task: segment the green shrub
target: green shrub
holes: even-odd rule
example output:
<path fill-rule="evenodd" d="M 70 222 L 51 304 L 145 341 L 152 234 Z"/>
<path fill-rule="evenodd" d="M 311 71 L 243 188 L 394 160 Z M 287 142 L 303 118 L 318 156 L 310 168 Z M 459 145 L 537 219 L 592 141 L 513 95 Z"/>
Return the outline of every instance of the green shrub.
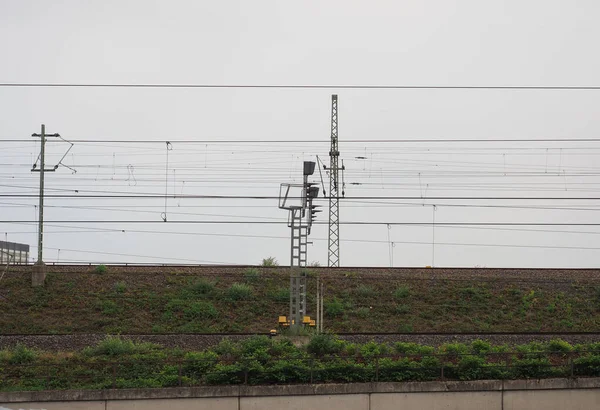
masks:
<path fill-rule="evenodd" d="M 478 353 L 485 353 L 490 352 L 492 348 L 490 343 L 486 341 L 482 340 L 474 340 L 471 344 L 471 348 L 473 352 Z"/>
<path fill-rule="evenodd" d="M 248 268 L 244 273 L 244 277 L 246 282 L 253 283 L 258 282 L 261 276 L 261 272 L 256 268 L 251 267 L 253 268 Z"/>
<path fill-rule="evenodd" d="M 243 369 L 241 363 L 229 364 L 223 364 L 219 363 L 212 368 L 210 372 L 205 375 L 205 382 L 210 385 L 217 385 L 240 384 L 243 382 Z"/>
<path fill-rule="evenodd" d="M 559 339 L 555 339 L 548 342 L 547 350 L 550 352 L 561 352 L 565 353 L 573 351 L 573 346 L 567 342 Z"/>
<path fill-rule="evenodd" d="M 238 359 L 241 355 L 241 349 L 239 344 L 235 343 L 229 338 L 225 338 L 220 341 L 212 350 L 220 356 L 230 359 Z"/>
<path fill-rule="evenodd" d="M 466 345 L 462 343 L 444 343 L 446 344 L 442 344 L 439 348 L 439 352 L 451 356 L 465 354 L 469 353 L 469 347 Z"/>
<path fill-rule="evenodd" d="M 398 342 L 394 344 L 394 348 L 397 353 L 409 355 L 432 355 L 435 351 L 434 347 L 419 344 L 410 342 Z"/>
<path fill-rule="evenodd" d="M 328 334 L 319 334 L 313 336 L 310 340 L 306 347 L 307 351 L 312 354 L 319 356 L 328 355 L 332 355 L 340 352 L 344 348 L 344 343 L 338 340 L 335 336 Z"/>
<path fill-rule="evenodd" d="M 324 310 L 327 315 L 337 317 L 337 316 L 341 316 L 344 312 L 345 311 L 345 307 L 343 303 L 335 297 L 331 300 L 327 301 L 324 302 Z"/>
<path fill-rule="evenodd" d="M 94 270 L 95 273 L 99 274 L 103 274 L 107 272 L 107 266 L 102 264 L 101 265 L 97 265 Z"/>
<path fill-rule="evenodd" d="M 241 341 L 241 352 L 243 358 L 250 358 L 262 360 L 268 360 L 270 356 L 269 352 L 273 344 L 271 339 L 266 336 L 254 336 Z"/>
<path fill-rule="evenodd" d="M 394 292 L 394 298 L 395 298 L 399 300 L 407 298 L 410 294 L 410 288 L 407 286 L 398 286 Z"/>
<path fill-rule="evenodd" d="M 12 364 L 21 364 L 30 363 L 34 361 L 37 357 L 37 352 L 34 350 L 25 346 L 25 345 L 19 343 L 11 349 L 9 362 Z"/>
<path fill-rule="evenodd" d="M 206 301 L 196 301 L 184 309 L 183 313 L 185 318 L 189 320 L 215 319 L 219 315 L 217 310 L 214 305 L 210 302 Z"/>
<path fill-rule="evenodd" d="M 359 348 L 360 356 L 367 358 L 372 358 L 388 354 L 391 351 L 388 345 L 383 343 L 379 343 L 372 341 L 361 345 Z"/>
<path fill-rule="evenodd" d="M 513 360 L 513 377 L 520 378 L 540 378 L 547 377 L 553 374 L 553 368 L 551 367 L 551 363 L 548 357 L 528 357 Z"/>
<path fill-rule="evenodd" d="M 574 371 L 574 375 L 579 376 L 589 376 L 596 377 L 600 376 L 600 355 L 595 354 L 591 354 L 583 357 L 580 357 L 573 360 Z"/>
<path fill-rule="evenodd" d="M 217 363 L 218 355 L 212 351 L 206 351 L 204 352 L 188 352 L 184 357 L 185 363 L 184 361 L 183 371 L 185 375 L 195 378 L 200 379 L 206 375 Z"/>
<path fill-rule="evenodd" d="M 236 283 L 238 282 L 232 284 L 230 288 L 228 289 L 227 294 L 228 298 L 235 301 L 240 300 L 247 300 L 252 298 L 253 294 L 252 287 L 246 284 L 242 283 Z"/>

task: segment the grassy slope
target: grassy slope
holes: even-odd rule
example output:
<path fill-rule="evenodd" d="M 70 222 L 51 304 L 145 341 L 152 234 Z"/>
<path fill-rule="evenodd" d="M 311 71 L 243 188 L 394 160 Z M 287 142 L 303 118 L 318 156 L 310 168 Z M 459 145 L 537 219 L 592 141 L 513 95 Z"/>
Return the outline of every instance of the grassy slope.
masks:
<path fill-rule="evenodd" d="M 253 269 L 229 268 L 198 273 L 184 269 L 158 268 L 144 274 L 110 267 L 101 275 L 92 269 L 76 272 L 50 272 L 45 288 L 31 289 L 28 272 L 9 272 L 0 283 L 0 333 L 76 333 L 99 332 L 119 333 L 208 332 L 266 332 L 275 326 L 278 315 L 287 313 L 289 277 L 287 269 Z M 486 331 L 600 331 L 600 283 L 539 281 L 535 282 L 507 281 L 496 278 L 483 280 L 463 279 L 459 280 L 412 278 L 374 273 L 338 272 L 326 275 L 325 326 L 331 332 L 467 332 Z M 309 310 L 314 311 L 314 273 L 309 278 Z M 244 288 L 233 283 L 250 286 L 250 293 Z"/>

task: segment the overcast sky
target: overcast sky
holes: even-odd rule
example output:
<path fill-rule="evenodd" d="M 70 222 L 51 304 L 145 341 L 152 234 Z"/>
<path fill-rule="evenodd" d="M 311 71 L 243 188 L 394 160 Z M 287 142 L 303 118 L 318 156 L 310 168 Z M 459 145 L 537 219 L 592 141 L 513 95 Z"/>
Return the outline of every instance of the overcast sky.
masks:
<path fill-rule="evenodd" d="M 299 182 L 303 160 L 315 160 L 317 154 L 328 165 L 331 93 L 339 94 L 340 151 L 345 164 L 346 201 L 342 202 L 341 222 L 379 222 L 375 225 L 341 225 L 341 264 L 347 266 L 405 266 L 598 267 L 600 226 L 441 226 L 444 222 L 547 223 L 599 223 L 600 204 L 593 200 L 435 200 L 428 197 L 450 196 L 559 197 L 599 197 L 600 169 L 597 164 L 600 142 L 400 142 L 404 140 L 600 138 L 600 91 L 488 90 L 419 90 L 27 88 L 0 87 L 0 139 L 17 139 L 21 142 L 0 142 L 0 195 L 37 194 L 37 175 L 29 172 L 40 148 L 30 136 L 45 122 L 48 131 L 69 140 L 157 140 L 155 144 L 77 142 L 63 163 L 77 170 L 76 175 L 63 166 L 47 177 L 47 193 L 90 193 L 278 196 L 280 182 Z M 592 1 L 346 1 L 54 1 L 0 0 L 0 83 L 302 84 L 312 85 L 600 85 L 600 55 L 596 52 L 599 33 L 600 2 Z M 46 261 L 205 263 L 258 263 L 267 255 L 289 264 L 289 232 L 286 212 L 277 208 L 277 200 L 219 200 L 168 198 L 168 223 L 161 222 L 165 199 L 105 199 L 47 198 Z M 0 197 L 0 221 L 35 221 L 37 198 Z M 36 245 L 36 225 L 0 222 L 1 239 Z M 327 225 L 316 225 L 308 259 L 327 265 Z M 188 224 L 184 221 L 281 221 L 277 224 Z M 49 144 L 48 160 L 53 166 L 69 144 Z M 423 200 L 355 200 L 351 198 L 419 196 Z M 400 222 L 423 222 L 424 226 L 386 225 Z M 166 141 L 173 141 L 167 168 Z M 70 220 L 94 223 L 53 223 Z M 122 223 L 96 223 L 114 219 Z"/>

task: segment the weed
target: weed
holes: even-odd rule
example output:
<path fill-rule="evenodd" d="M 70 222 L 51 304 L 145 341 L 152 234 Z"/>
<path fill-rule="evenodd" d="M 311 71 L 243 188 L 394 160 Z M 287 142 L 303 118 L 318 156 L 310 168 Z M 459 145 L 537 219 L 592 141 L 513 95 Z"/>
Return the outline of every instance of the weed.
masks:
<path fill-rule="evenodd" d="M 184 317 L 189 320 L 209 319 L 213 319 L 218 317 L 218 311 L 211 302 L 205 301 L 198 301 L 191 304 L 191 305 L 184 309 Z"/>
<path fill-rule="evenodd" d="M 284 287 L 282 288 L 278 288 L 272 295 L 273 299 L 278 302 L 285 302 L 289 301 L 290 296 L 290 292 L 288 287 Z"/>
<path fill-rule="evenodd" d="M 398 286 L 394 292 L 394 297 L 399 300 L 407 298 L 410 294 L 410 288 L 407 286 Z"/>
<path fill-rule="evenodd" d="M 368 298 L 372 297 L 376 295 L 376 293 L 372 287 L 367 285 L 361 285 L 356 288 L 355 292 L 359 297 L 364 298 Z"/>
<path fill-rule="evenodd" d="M 345 308 L 343 302 L 338 299 L 334 297 L 332 300 L 326 301 L 324 303 L 324 310 L 327 315 L 334 316 L 341 316 L 344 312 Z"/>
<path fill-rule="evenodd" d="M 256 268 L 251 267 L 251 268 L 246 269 L 244 273 L 244 277 L 246 282 L 251 283 L 258 282 L 261 276 L 261 272 Z"/>
<path fill-rule="evenodd" d="M 196 281 L 188 286 L 187 290 L 194 295 L 199 296 L 207 296 L 213 293 L 215 287 L 215 283 L 206 279 L 202 278 Z"/>
<path fill-rule="evenodd" d="M 356 312 L 357 316 L 361 317 L 362 318 L 367 318 L 370 314 L 370 308 L 366 307 L 360 307 Z"/>
<path fill-rule="evenodd" d="M 261 266 L 266 267 L 275 267 L 279 266 L 279 264 L 276 258 L 274 257 L 263 258 L 262 261 Z"/>
<path fill-rule="evenodd" d="M 146 342 L 142 343 L 135 343 L 130 340 L 125 340 L 117 336 L 108 336 L 94 347 L 88 347 L 83 350 L 83 354 L 86 356 L 120 356 L 134 354 L 146 354 L 161 348 L 158 345 Z"/>
<path fill-rule="evenodd" d="M 522 300 L 523 308 L 526 311 L 530 309 L 537 301 L 536 294 L 534 290 L 530 290 L 529 292 L 522 296 Z"/>
<path fill-rule="evenodd" d="M 13 364 L 21 364 L 33 362 L 37 357 L 37 352 L 34 350 L 25 346 L 25 345 L 19 343 L 12 349 L 11 356 L 9 362 Z"/>
<path fill-rule="evenodd" d="M 125 282 L 121 281 L 122 282 L 117 282 L 114 284 L 114 288 L 116 292 L 120 293 L 124 293 L 127 288 L 127 286 Z"/>
<path fill-rule="evenodd" d="M 246 284 L 242 283 L 233 283 L 227 292 L 227 295 L 230 300 L 247 300 L 252 298 L 253 294 L 252 287 Z"/>
<path fill-rule="evenodd" d="M 488 290 L 481 287 L 477 287 L 472 286 L 468 287 L 459 289 L 459 294 L 462 299 L 467 299 L 472 302 L 482 302 L 487 300 L 490 298 L 490 294 Z"/>
<path fill-rule="evenodd" d="M 114 315 L 120 313 L 122 310 L 120 306 L 117 303 L 112 300 L 103 300 L 98 303 L 97 307 L 101 310 L 102 314 L 107 315 Z"/>
<path fill-rule="evenodd" d="M 414 332 L 414 328 L 412 324 L 410 323 L 403 323 L 399 326 L 398 331 L 401 333 L 410 333 Z"/>
<path fill-rule="evenodd" d="M 406 304 L 400 304 L 396 306 L 395 310 L 397 314 L 401 314 L 402 315 L 406 314 L 410 312 L 410 306 Z"/>
<path fill-rule="evenodd" d="M 564 319 L 559 322 L 559 326 L 565 328 L 571 329 L 574 325 L 574 324 L 573 320 L 569 318 L 570 319 Z"/>
<path fill-rule="evenodd" d="M 107 268 L 106 265 L 102 264 L 95 266 L 94 272 L 98 274 L 103 274 L 107 272 Z"/>

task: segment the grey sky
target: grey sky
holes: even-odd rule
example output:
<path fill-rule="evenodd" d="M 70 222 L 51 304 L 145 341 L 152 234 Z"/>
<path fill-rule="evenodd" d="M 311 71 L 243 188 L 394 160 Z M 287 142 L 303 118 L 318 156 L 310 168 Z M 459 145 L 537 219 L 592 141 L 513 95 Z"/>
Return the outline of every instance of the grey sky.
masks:
<path fill-rule="evenodd" d="M 600 57 L 596 50 L 600 5 L 593 1 L 316 1 L 294 2 L 270 1 L 163 1 L 0 1 L 0 82 L 271 84 L 494 85 L 599 85 Z M 410 144 L 347 143 L 351 140 L 449 138 L 598 138 L 600 91 L 340 90 L 340 146 L 347 168 L 347 196 L 596 196 L 600 176 L 575 174 L 598 172 L 596 159 L 600 143 Z M 68 139 L 322 140 L 322 144 L 208 145 L 174 144 L 170 155 L 169 192 L 189 194 L 277 195 L 279 183 L 300 176 L 302 159 L 327 158 L 331 90 L 159 89 L 88 89 L 0 88 L 0 139 L 21 138 L 27 143 L 0 144 L 0 193 L 36 193 L 37 182 L 28 165 L 39 149 L 28 141 L 41 124 Z M 269 254 L 288 264 L 289 231 L 284 225 L 187 225 L 166 223 L 142 225 L 77 225 L 96 228 L 208 234 L 280 236 L 285 239 L 138 233 L 97 232 L 63 233 L 71 229 L 48 226 L 46 259 L 73 260 L 104 261 L 161 261 L 136 257 L 73 252 L 68 249 L 234 263 L 256 263 Z M 164 192 L 165 142 L 139 148 L 130 144 L 77 144 L 65 164 L 80 165 L 75 176 L 65 168 L 48 177 L 48 188 L 129 192 Z M 597 223 L 598 211 L 569 211 L 446 207 L 450 203 L 489 205 L 598 207 L 598 201 L 484 202 L 423 200 L 404 206 L 377 208 L 344 202 L 342 221 L 432 221 L 432 204 L 437 204 L 436 222 L 552 222 Z M 597 250 L 456 246 L 438 244 L 435 248 L 435 266 L 598 266 Z M 437 243 L 476 243 L 571 247 L 599 247 L 594 234 L 566 234 L 438 227 L 434 232 Z M 141 213 L 92 209 L 48 208 L 47 219 L 160 219 L 164 201 L 88 200 L 48 200 L 47 205 L 127 208 Z M 342 226 L 342 265 L 389 265 L 388 230 L 386 226 Z M 287 218 L 274 202 L 246 203 L 264 208 L 226 208 L 240 202 L 169 200 L 170 220 L 225 218 L 180 213 L 230 214 L 232 219 Z M 432 227 L 393 226 L 389 231 L 396 266 L 423 266 L 432 264 L 432 245 L 401 242 L 432 242 Z M 35 199 L 1 198 L 0 220 L 33 220 Z M 9 240 L 35 244 L 35 226 L 0 223 Z M 315 240 L 308 258 L 326 264 L 326 242 Z M 510 177 L 511 172 L 533 171 L 549 174 L 539 177 Z M 312 237 L 326 238 L 326 226 L 316 226 Z M 600 227 L 545 228 L 600 232 Z M 508 176 L 481 176 L 483 172 L 508 172 Z M 59 146 L 52 146 L 50 159 L 60 154 Z M 253 174 L 261 185 L 245 184 Z"/>

